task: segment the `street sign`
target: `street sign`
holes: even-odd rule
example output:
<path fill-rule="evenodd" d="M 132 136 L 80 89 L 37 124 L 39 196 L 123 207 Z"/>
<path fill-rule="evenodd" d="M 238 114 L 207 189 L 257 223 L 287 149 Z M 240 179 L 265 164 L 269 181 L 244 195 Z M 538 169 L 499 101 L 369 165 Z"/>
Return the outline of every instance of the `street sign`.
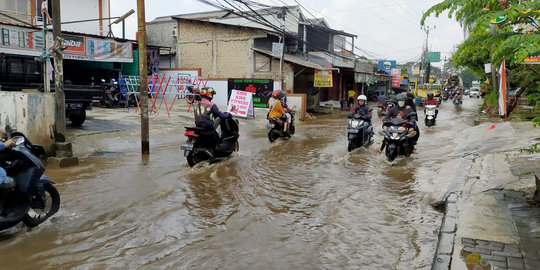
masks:
<path fill-rule="evenodd" d="M 425 55 L 425 62 L 427 63 L 438 62 L 442 61 L 440 59 L 440 52 L 426 52 Z"/>
<path fill-rule="evenodd" d="M 272 45 L 272 56 L 277 58 L 281 58 L 283 50 L 283 43 L 279 43 L 273 42 Z"/>

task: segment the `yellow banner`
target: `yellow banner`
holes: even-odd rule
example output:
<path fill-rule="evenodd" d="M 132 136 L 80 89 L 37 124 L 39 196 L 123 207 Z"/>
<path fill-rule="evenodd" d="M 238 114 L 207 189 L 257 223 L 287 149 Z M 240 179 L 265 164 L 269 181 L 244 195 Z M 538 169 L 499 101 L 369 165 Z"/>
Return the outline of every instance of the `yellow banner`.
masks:
<path fill-rule="evenodd" d="M 333 87 L 332 72 L 333 71 L 329 71 L 315 70 L 314 77 L 314 87 Z"/>

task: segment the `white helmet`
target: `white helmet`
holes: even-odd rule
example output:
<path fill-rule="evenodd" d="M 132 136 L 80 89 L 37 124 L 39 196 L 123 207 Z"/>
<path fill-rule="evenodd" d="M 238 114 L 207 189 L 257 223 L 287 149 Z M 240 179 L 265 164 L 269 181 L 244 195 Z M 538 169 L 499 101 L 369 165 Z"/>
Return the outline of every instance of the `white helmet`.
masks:
<path fill-rule="evenodd" d="M 367 97 L 364 95 L 359 95 L 357 98 L 357 100 L 362 100 L 367 101 Z"/>

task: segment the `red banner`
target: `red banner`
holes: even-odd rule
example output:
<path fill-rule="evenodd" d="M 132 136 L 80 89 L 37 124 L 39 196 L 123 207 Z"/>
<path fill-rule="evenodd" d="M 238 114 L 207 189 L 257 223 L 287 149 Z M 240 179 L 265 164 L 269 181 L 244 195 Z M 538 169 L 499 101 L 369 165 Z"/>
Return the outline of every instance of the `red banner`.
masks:
<path fill-rule="evenodd" d="M 391 75 L 392 87 L 400 87 L 401 77 L 401 70 L 396 68 L 392 68 L 394 69 L 391 69 Z"/>

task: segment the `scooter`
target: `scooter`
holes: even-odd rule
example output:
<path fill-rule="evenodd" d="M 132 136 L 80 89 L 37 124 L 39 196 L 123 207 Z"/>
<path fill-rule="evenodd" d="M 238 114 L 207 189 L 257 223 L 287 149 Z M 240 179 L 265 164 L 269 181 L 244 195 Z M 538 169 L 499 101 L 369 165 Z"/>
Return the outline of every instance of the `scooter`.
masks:
<path fill-rule="evenodd" d="M 21 221 L 30 227 L 34 227 L 42 223 L 59 211 L 60 201 L 60 197 L 58 192 L 54 186 L 54 182 L 49 178 L 43 174 L 45 169 L 43 164 L 38 156 L 45 154 L 44 147 L 37 145 L 33 145 L 22 133 L 16 132 L 6 125 L 5 132 L 6 130 L 5 139 L 11 138 L 16 144 L 12 149 L 6 149 L 0 152 L 0 166 L 6 170 L 8 177 L 0 186 L 0 231 L 16 225 Z"/>
<path fill-rule="evenodd" d="M 269 141 L 272 142 L 279 138 L 290 138 L 290 134 L 291 135 L 295 134 L 295 127 L 294 123 L 295 113 L 293 112 L 289 112 L 291 115 L 291 122 L 289 126 L 289 134 L 283 131 L 283 126 L 286 120 L 285 117 L 280 118 L 274 117 L 270 117 L 268 118 L 269 122 L 267 125 L 267 132 Z"/>
<path fill-rule="evenodd" d="M 212 163 L 216 161 L 230 156 L 233 152 L 238 151 L 239 147 L 238 141 L 239 135 L 239 130 L 238 121 L 232 118 L 217 120 L 214 128 L 209 130 L 197 127 L 186 127 L 185 135 L 187 138 L 187 142 L 181 145 L 181 151 L 182 149 L 189 165 L 191 168 L 198 163 L 204 161 L 208 161 Z"/>
<path fill-rule="evenodd" d="M 462 99 L 461 99 L 456 96 L 453 100 L 453 103 L 456 109 L 458 109 L 462 104 Z"/>
<path fill-rule="evenodd" d="M 406 125 L 410 122 L 399 118 L 395 118 L 386 123 L 388 124 L 386 131 L 384 133 L 384 143 L 386 143 L 386 149 L 385 154 L 390 162 L 394 160 L 399 156 L 404 156 L 409 157 L 415 148 L 409 144 L 409 139 L 416 135 L 416 131 L 410 132 Z"/>
<path fill-rule="evenodd" d="M 426 105 L 425 108 L 425 125 L 428 127 L 435 125 L 436 121 L 436 105 Z"/>
<path fill-rule="evenodd" d="M 372 136 L 373 138 L 373 128 L 370 124 L 366 127 L 365 122 L 367 119 L 363 116 L 359 114 L 355 114 L 350 117 L 348 124 L 347 130 L 348 138 L 348 152 L 352 151 L 357 148 L 362 147 L 367 147 L 373 143 Z"/>

